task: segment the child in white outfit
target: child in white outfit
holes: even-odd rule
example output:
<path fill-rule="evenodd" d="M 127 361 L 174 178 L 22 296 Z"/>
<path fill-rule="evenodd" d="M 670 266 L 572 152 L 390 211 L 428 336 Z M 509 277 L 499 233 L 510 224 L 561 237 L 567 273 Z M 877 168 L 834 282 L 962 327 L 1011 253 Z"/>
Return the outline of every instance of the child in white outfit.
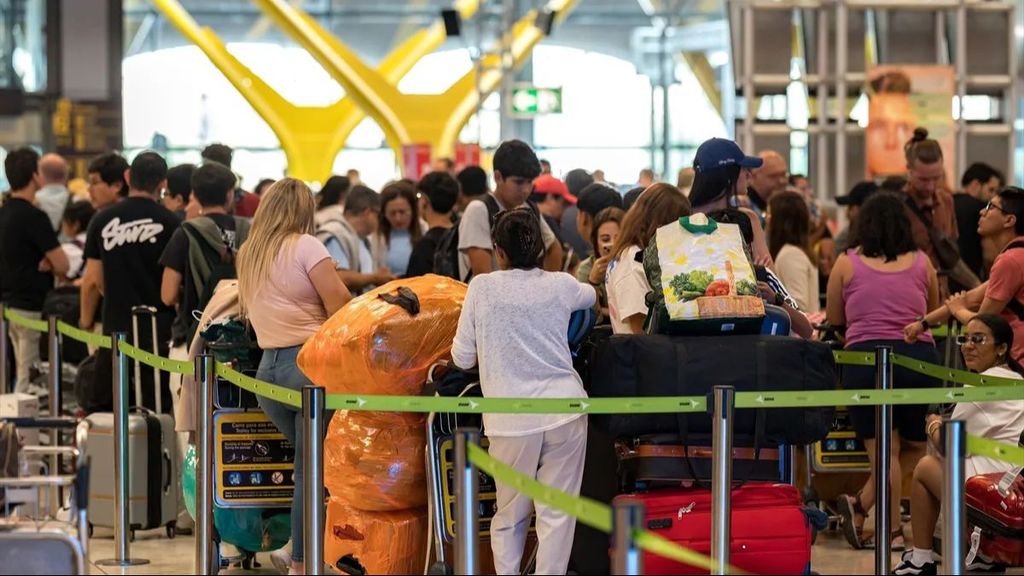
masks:
<path fill-rule="evenodd" d="M 479 364 L 482 394 L 486 397 L 555 398 L 581 398 L 586 396 L 580 378 L 573 368 L 567 341 L 569 317 L 574 311 L 595 306 L 596 290 L 565 273 L 546 272 L 538 266 L 544 250 L 538 219 L 530 209 L 522 208 L 501 213 L 492 231 L 500 271 L 473 277 L 466 297 L 452 351 L 454 365 L 467 369 Z M 538 481 L 575 496 L 579 494 L 586 446 L 587 418 L 580 414 L 483 414 L 484 430 L 490 442 L 489 455 Z M 536 502 L 499 482 L 497 486 L 497 511 L 491 522 L 491 543 L 497 575 L 519 574 L 531 513 L 536 507 L 538 546 L 536 574 L 566 574 L 575 528 L 575 518 Z"/>

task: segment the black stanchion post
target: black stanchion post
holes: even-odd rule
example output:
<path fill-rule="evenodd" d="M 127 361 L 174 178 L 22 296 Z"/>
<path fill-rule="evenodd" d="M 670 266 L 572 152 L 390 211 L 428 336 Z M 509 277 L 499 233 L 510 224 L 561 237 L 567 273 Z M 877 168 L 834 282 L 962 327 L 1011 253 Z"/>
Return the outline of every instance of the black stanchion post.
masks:
<path fill-rule="evenodd" d="M 468 458 L 468 446 L 471 444 L 479 446 L 480 436 L 479 430 L 475 428 L 458 428 L 455 434 L 455 468 L 454 472 L 455 502 L 455 536 L 456 540 L 455 563 L 455 574 L 475 576 L 480 573 L 479 544 L 479 511 L 477 506 L 479 485 L 477 471 Z"/>
<path fill-rule="evenodd" d="M 304 566 L 306 574 L 316 576 L 324 574 L 324 535 L 325 527 L 323 450 L 324 426 L 325 388 L 317 386 L 305 386 L 302 391 L 303 428 L 304 434 L 304 484 L 303 488 L 304 522 Z"/>
<path fill-rule="evenodd" d="M 729 559 L 731 532 L 731 503 L 733 419 L 735 392 L 733 386 L 714 386 L 714 408 L 712 438 L 712 483 L 711 556 L 713 567 L 712 574 L 721 575 L 727 574 Z"/>
<path fill-rule="evenodd" d="M 129 382 L 127 360 L 120 346 L 126 342 L 126 332 L 117 332 L 112 335 L 112 354 L 114 385 L 113 390 L 114 417 L 113 438 L 115 458 L 114 481 L 114 534 L 115 558 L 96 562 L 101 566 L 129 566 L 147 564 L 148 560 L 131 557 L 129 537 L 130 533 L 129 500 L 129 447 L 128 428 L 129 412 L 128 391 Z"/>
<path fill-rule="evenodd" d="M 196 404 L 196 453 L 197 457 L 195 497 L 196 502 L 195 535 L 195 574 L 200 575 L 216 574 L 220 566 L 215 566 L 213 505 L 214 493 L 214 440 L 213 407 L 215 368 L 213 357 L 207 354 L 196 356 L 195 363 L 195 380 L 197 385 Z"/>
<path fill-rule="evenodd" d="M 11 384 L 9 360 L 8 356 L 9 338 L 9 325 L 6 316 L 6 305 L 0 302 L 0 390 L 7 393 L 12 391 Z"/>
<path fill-rule="evenodd" d="M 641 500 L 633 498 L 623 498 L 613 501 L 613 541 L 612 574 L 629 576 L 643 574 L 643 563 L 642 554 L 633 537 L 635 531 L 643 528 L 644 505 Z"/>
<path fill-rule="evenodd" d="M 890 554 L 892 529 L 891 524 L 891 474 L 892 448 L 891 444 L 892 408 L 891 404 L 881 404 L 876 406 L 876 442 L 875 463 L 876 467 L 875 486 L 875 573 L 881 575 L 889 574 L 891 570 Z M 876 350 L 876 389 L 881 391 L 893 389 L 892 346 L 878 346 Z"/>
<path fill-rule="evenodd" d="M 959 576 L 966 573 L 965 560 L 966 555 L 964 533 L 966 522 L 966 512 L 964 496 L 964 487 L 966 483 L 965 461 L 966 453 L 966 428 L 964 420 L 945 420 L 945 455 L 943 471 L 942 506 L 943 525 L 942 536 L 942 563 L 944 574 Z"/>
<path fill-rule="evenodd" d="M 56 419 L 61 416 L 62 404 L 62 390 L 61 386 L 62 368 L 60 342 L 60 336 L 57 325 L 59 317 L 51 314 L 48 318 L 48 357 L 49 379 L 49 413 L 52 418 Z M 50 510 L 54 518 L 61 507 L 61 488 L 54 485 L 51 489 Z M 50 458 L 50 476 L 56 476 L 60 475 L 60 457 L 58 453 L 53 453 Z M 61 443 L 61 431 L 53 428 L 51 442 L 54 447 L 59 447 Z"/>

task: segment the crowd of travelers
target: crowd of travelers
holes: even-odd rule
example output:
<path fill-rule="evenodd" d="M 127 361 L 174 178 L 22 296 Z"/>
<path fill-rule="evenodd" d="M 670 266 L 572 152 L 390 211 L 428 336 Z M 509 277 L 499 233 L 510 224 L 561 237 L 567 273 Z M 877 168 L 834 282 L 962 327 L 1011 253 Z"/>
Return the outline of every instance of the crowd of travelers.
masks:
<path fill-rule="evenodd" d="M 1024 190 L 1006 185 L 1002 173 L 982 163 L 969 166 L 958 185 L 948 181 L 942 149 L 920 128 L 905 146 L 906 175 L 818 195 L 807 176 L 790 173 L 784 155 L 770 149 L 749 157 L 732 141 L 713 138 L 700 146 L 692 163 L 671 183 L 644 169 L 634 187 L 609 184 L 600 170 L 571 169 L 559 175 L 523 141 L 506 141 L 494 151 L 491 172 L 441 159 L 421 178 L 390 181 L 378 192 L 361 181 L 356 170 L 330 177 L 318 191 L 295 178 L 265 179 L 246 192 L 231 169 L 232 149 L 217 143 L 204 149 L 201 164 L 169 167 L 162 155 L 146 151 L 129 160 L 114 152 L 95 158 L 86 171 L 87 197 L 69 191 L 69 165 L 59 156 L 22 148 L 8 152 L 4 165 L 10 187 L 0 207 L 0 299 L 9 309 L 29 318 L 42 318 L 48 293 L 59 287 L 78 287 L 78 327 L 106 334 L 131 331 L 133 306 L 154 307 L 160 355 L 185 360 L 202 312 L 220 279 L 237 278 L 240 304 L 264 353 L 256 378 L 295 390 L 310 382 L 295 363 L 300 346 L 351 299 L 392 281 L 434 272 L 470 284 L 451 354 L 456 367 L 478 367 L 485 397 L 582 397 L 587 394 L 566 347 L 565 328 L 573 311 L 592 307 L 615 334 L 643 334 L 648 323 L 650 286 L 641 256 L 659 228 L 695 213 L 740 225 L 764 302 L 782 307 L 790 317 L 793 337 L 832 340 L 849 351 L 891 345 L 898 354 L 933 363 L 943 362 L 930 330 L 955 317 L 964 327 L 958 339 L 967 370 L 1021 380 L 1024 371 Z M 936 418 L 925 406 L 895 406 L 891 462 L 893 479 L 913 470 L 910 496 L 913 542 L 903 541 L 900 483 L 893 483 L 893 548 L 906 549 L 895 574 L 935 574 L 931 535 L 938 515 L 942 476 L 938 458 L 927 454 L 926 444 L 938 442 Z M 487 415 L 483 416 L 492 456 L 562 491 L 579 494 L 588 423 L 582 415 Z M 533 503 L 499 482 L 496 513 L 491 526 L 495 566 L 499 574 L 518 573 Z M 851 423 L 871 459 L 872 476 L 856 494 L 841 496 L 838 505 L 847 539 L 855 549 L 872 545 L 860 529 L 874 503 L 874 410 L 850 408 Z M 301 412 L 263 397 L 259 405 L 296 448 L 291 552 L 282 559 L 285 570 L 302 574 Z M 1016 444 L 1024 430 L 1024 399 L 1005 403 L 962 403 L 955 408 L 971 433 Z M 565 574 L 576 520 L 538 503 L 535 514 L 540 541 L 536 573 Z M 33 376 L 40 361 L 40 334 L 11 323 L 15 392 L 46 394 Z M 112 410 L 111 351 L 98 348 L 86 412 Z M 841 377 L 846 388 L 874 388 L 871 367 L 846 367 Z M 933 387 L 936 380 L 897 366 L 895 377 L 900 387 Z M 159 387 L 165 408 L 179 403 L 181 382 L 171 378 Z M 1005 464 L 971 456 L 968 474 L 1004 470 Z M 152 374 L 144 373 L 143 398 L 131 402 L 154 406 Z M 841 219 L 825 198 L 846 209 Z M 181 516 L 178 529 L 188 530 L 188 515 Z"/>

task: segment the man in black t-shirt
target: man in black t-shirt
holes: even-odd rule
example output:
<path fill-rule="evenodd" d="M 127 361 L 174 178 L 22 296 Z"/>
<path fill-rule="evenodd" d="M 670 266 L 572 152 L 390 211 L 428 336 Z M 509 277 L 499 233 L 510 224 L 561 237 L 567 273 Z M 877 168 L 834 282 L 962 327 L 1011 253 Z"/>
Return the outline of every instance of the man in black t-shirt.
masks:
<path fill-rule="evenodd" d="M 194 199 L 200 206 L 200 215 L 184 222 L 175 230 L 160 259 L 163 269 L 161 297 L 164 304 L 178 307 L 178 312 L 171 329 L 170 358 L 176 360 L 189 360 L 188 348 L 198 323 L 193 313 L 201 313 L 205 305 L 204 296 L 208 293 L 221 264 L 229 262 L 233 272 L 234 257 L 247 234 L 249 221 L 228 214 L 236 181 L 234 174 L 226 167 L 216 162 L 208 162 L 192 171 L 190 180 L 186 183 Z M 176 414 L 180 413 L 177 404 L 180 398 L 181 375 L 171 375 L 169 385 Z M 179 500 L 178 529 L 188 531 L 195 523 L 184 508 L 184 502 Z M 177 444 L 179 464 L 183 463 L 187 446 L 187 435 L 178 434 Z M 173 174 L 178 168 L 169 171 Z"/>
<path fill-rule="evenodd" d="M 458 199 L 460 183 L 447 172 L 431 172 L 423 177 L 417 184 L 417 190 L 420 194 L 420 215 L 427 222 L 429 229 L 413 248 L 408 265 L 406 276 L 413 277 L 433 273 L 434 259 L 438 244 L 446 232 L 453 227 L 452 214 Z"/>
<path fill-rule="evenodd" d="M 172 234 L 179 224 L 177 217 L 158 203 L 159 193 L 166 185 L 167 165 L 163 158 L 153 152 L 143 152 L 135 158 L 126 174 L 130 192 L 125 199 L 99 212 L 90 223 L 84 254 L 87 261 L 85 276 L 98 285 L 103 296 L 102 320 L 104 333 L 130 332 L 132 328 L 131 311 L 133 307 L 143 305 L 156 308 L 158 352 L 165 356 L 174 310 L 161 302 L 160 293 L 162 270 L 159 260 Z M 88 411 L 110 410 L 112 402 L 112 373 L 109 349 L 97 352 L 96 383 Z M 94 293 L 83 291 L 79 323 L 83 329 L 90 329 L 94 323 L 98 299 Z M 154 408 L 152 371 L 143 369 L 143 399 L 134 399 L 135 404 Z M 151 328 L 143 323 L 136 345 L 148 350 L 152 341 Z M 171 409 L 170 394 L 166 387 L 161 387 L 164 408 Z"/>
<path fill-rule="evenodd" d="M 45 295 L 54 287 L 54 276 L 63 277 L 68 272 L 68 260 L 58 241 L 47 214 L 34 205 L 41 181 L 38 167 L 39 155 L 28 147 L 9 152 L 5 160 L 5 172 L 11 187 L 10 195 L 0 208 L 0 300 L 15 312 L 33 319 L 40 319 Z M 30 390 L 30 370 L 33 364 L 39 361 L 39 333 L 11 323 L 9 333 L 15 353 L 16 371 L 15 392 L 36 393 L 41 391 Z M 8 382 L 2 382 L 2 391 L 6 392 Z"/>
<path fill-rule="evenodd" d="M 191 179 L 192 194 L 201 206 L 201 216 L 185 222 L 174 232 L 160 260 L 163 269 L 161 299 L 168 306 L 178 306 L 178 313 L 171 331 L 171 348 L 187 347 L 197 323 L 193 314 L 200 313 L 205 305 L 202 298 L 209 288 L 207 284 L 213 270 L 222 262 L 232 262 L 248 228 L 248 222 L 227 214 L 235 184 L 234 174 L 227 168 L 215 162 L 209 162 L 195 170 Z M 194 261 L 201 254 L 204 262 Z"/>
<path fill-rule="evenodd" d="M 961 257 L 970 270 L 982 278 L 986 277 L 983 259 L 982 238 L 978 231 L 981 211 L 1002 186 L 1003 176 L 999 171 L 984 163 L 974 163 L 963 173 L 961 190 L 953 196 L 957 224 L 959 232 L 957 239 Z"/>

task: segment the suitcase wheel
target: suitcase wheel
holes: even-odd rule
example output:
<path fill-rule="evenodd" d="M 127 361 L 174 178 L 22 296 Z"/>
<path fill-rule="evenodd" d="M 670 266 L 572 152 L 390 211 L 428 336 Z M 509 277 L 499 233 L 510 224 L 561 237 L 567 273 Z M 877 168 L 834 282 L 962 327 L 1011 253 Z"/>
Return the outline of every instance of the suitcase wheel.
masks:
<path fill-rule="evenodd" d="M 261 564 L 257 562 L 255 553 L 250 552 L 246 552 L 245 556 L 241 562 L 241 568 L 245 570 L 251 570 L 261 568 Z"/>
<path fill-rule="evenodd" d="M 803 489 L 803 493 L 802 495 L 804 503 L 809 505 L 812 504 L 820 508 L 820 499 L 818 494 L 816 490 L 813 486 L 808 485 Z"/>
<path fill-rule="evenodd" d="M 431 576 L 450 576 L 454 574 L 453 567 L 444 562 L 434 562 L 428 570 L 427 574 Z"/>
<path fill-rule="evenodd" d="M 165 526 L 166 534 L 169 539 L 174 539 L 176 535 L 176 521 L 171 521 Z"/>

